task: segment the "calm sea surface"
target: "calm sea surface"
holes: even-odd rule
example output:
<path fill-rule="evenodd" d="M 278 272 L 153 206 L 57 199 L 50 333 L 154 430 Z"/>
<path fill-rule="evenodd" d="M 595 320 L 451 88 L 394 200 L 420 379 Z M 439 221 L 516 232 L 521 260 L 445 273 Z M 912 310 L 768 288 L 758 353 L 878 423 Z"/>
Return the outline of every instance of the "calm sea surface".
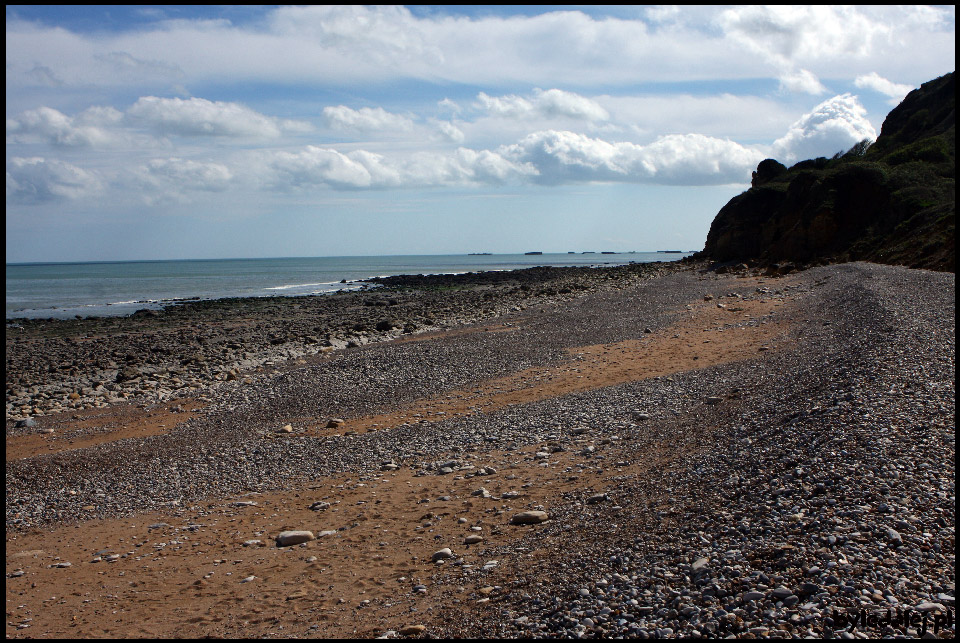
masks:
<path fill-rule="evenodd" d="M 198 297 L 202 299 L 257 296 L 297 296 L 328 293 L 361 287 L 357 281 L 373 277 L 406 274 L 436 274 L 518 269 L 536 266 L 619 265 L 627 263 L 676 260 L 688 255 L 647 252 L 608 254 L 595 253 L 573 254 L 416 255 L 402 256 L 144 261 L 124 262 L 6 264 L 6 318 L 70 318 L 76 316 L 122 316 L 143 308 L 159 308 L 174 300 Z"/>

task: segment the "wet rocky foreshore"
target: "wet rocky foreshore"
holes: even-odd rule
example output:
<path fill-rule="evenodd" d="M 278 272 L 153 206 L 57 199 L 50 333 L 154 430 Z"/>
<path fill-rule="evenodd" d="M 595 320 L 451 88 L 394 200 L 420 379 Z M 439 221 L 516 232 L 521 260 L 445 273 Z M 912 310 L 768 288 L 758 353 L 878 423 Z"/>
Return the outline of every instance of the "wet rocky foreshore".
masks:
<path fill-rule="evenodd" d="M 579 294 L 629 286 L 639 280 L 681 268 L 679 263 L 658 262 L 601 268 L 573 267 L 568 268 L 538 267 L 524 270 L 443 275 L 405 275 L 371 280 L 363 291 L 304 297 L 234 298 L 204 301 L 186 301 L 158 311 L 145 309 L 130 316 L 64 320 L 44 319 L 9 319 L 6 325 L 6 417 L 8 422 L 73 410 L 98 408 L 124 401 L 148 403 L 197 392 L 219 382 L 240 379 L 253 370 L 331 350 L 357 346 L 394 337 L 494 318 L 530 305 L 563 300 Z"/>

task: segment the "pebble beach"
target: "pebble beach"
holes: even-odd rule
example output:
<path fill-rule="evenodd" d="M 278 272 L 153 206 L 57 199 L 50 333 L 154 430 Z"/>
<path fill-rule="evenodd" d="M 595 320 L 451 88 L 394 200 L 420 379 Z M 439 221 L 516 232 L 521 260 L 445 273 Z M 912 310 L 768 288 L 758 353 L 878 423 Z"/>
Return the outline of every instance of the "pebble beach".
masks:
<path fill-rule="evenodd" d="M 902 637 L 953 638 L 955 593 L 955 274 L 862 263 L 822 266 L 784 275 L 738 269 L 720 274 L 693 262 L 383 279 L 364 291 L 318 297 L 199 301 L 124 318 L 7 322 L 6 521 L 7 637 L 440 638 Z"/>

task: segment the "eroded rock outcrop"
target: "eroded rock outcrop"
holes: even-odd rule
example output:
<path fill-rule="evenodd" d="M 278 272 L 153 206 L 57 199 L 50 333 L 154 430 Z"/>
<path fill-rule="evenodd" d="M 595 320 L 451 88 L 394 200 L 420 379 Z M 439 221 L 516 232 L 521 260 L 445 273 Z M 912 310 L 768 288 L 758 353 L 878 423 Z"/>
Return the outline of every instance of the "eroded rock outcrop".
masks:
<path fill-rule="evenodd" d="M 703 252 L 696 257 L 722 262 L 750 262 L 761 265 L 786 262 L 809 264 L 861 260 L 943 270 L 955 271 L 955 82 L 953 73 L 921 85 L 887 116 L 876 143 L 861 142 L 845 154 L 803 161 L 788 169 L 772 158 L 762 161 L 753 175 L 752 188 L 729 201 L 714 219 Z"/>

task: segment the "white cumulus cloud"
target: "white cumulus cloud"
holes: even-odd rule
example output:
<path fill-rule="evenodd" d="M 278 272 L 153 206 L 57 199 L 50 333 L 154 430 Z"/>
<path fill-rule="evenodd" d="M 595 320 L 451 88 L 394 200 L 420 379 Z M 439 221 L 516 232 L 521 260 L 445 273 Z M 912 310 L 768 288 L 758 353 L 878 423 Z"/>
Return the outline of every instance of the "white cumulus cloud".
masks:
<path fill-rule="evenodd" d="M 655 168 L 655 174 L 651 182 L 670 185 L 711 185 L 732 184 L 746 182 L 754 168 L 764 156 L 761 152 L 726 139 L 722 139 L 696 134 L 663 136 L 642 149 L 643 164 Z"/>
<path fill-rule="evenodd" d="M 666 23 L 674 21 L 680 17 L 680 7 L 677 5 L 658 5 L 646 8 L 644 14 L 648 20 L 653 23 Z"/>
<path fill-rule="evenodd" d="M 323 107 L 323 116 L 328 126 L 334 129 L 366 132 L 387 130 L 398 131 L 410 131 L 413 127 L 413 122 L 409 117 L 391 113 L 379 107 L 375 108 L 362 107 L 358 111 L 343 105 Z"/>
<path fill-rule="evenodd" d="M 451 142 L 458 143 L 462 143 L 465 139 L 465 135 L 461 129 L 452 123 L 447 121 L 439 121 L 437 126 L 443 138 Z"/>
<path fill-rule="evenodd" d="M 815 74 L 805 69 L 801 69 L 796 71 L 783 74 L 780 78 L 781 89 L 782 88 L 792 92 L 800 92 L 815 95 L 821 95 L 827 91 Z"/>
<path fill-rule="evenodd" d="M 519 119 L 561 117 L 587 121 L 604 121 L 610 118 L 608 112 L 595 101 L 578 94 L 557 89 L 544 90 L 536 89 L 533 96 L 529 98 L 516 95 L 508 95 L 497 97 L 490 96 L 483 92 L 478 94 L 475 106 L 492 115 Z"/>
<path fill-rule="evenodd" d="M 607 181 L 680 185 L 713 185 L 746 182 L 754 166 L 763 158 L 761 153 L 731 141 L 695 134 L 663 136 L 647 146 L 626 142 L 613 143 L 572 132 L 549 130 L 530 134 L 517 143 L 501 148 L 503 155 L 514 162 L 527 164 L 537 170 L 535 181 L 547 184 L 588 181 Z"/>
<path fill-rule="evenodd" d="M 203 162 L 172 157 L 165 159 L 153 159 L 144 168 L 145 175 L 149 177 L 160 185 L 173 187 L 179 190 L 187 189 L 191 190 L 220 191 L 227 189 L 233 177 L 230 169 L 221 163 Z"/>
<path fill-rule="evenodd" d="M 345 190 L 428 187 L 475 184 L 497 184 L 520 179 L 533 171 L 529 168 L 505 158 L 499 153 L 487 150 L 477 151 L 459 147 L 453 154 L 420 152 L 407 156 L 398 155 L 389 157 L 364 150 L 356 150 L 346 153 L 330 148 L 308 146 L 297 152 L 270 152 L 261 157 L 264 170 L 261 174 L 264 187 L 271 190 L 286 191 L 315 189 L 323 186 Z"/>
<path fill-rule="evenodd" d="M 284 131 L 302 132 L 311 129 L 307 123 L 268 117 L 240 104 L 195 98 L 184 99 L 147 96 L 141 98 L 126 111 L 128 120 L 134 124 L 147 126 L 165 135 L 276 138 Z"/>
<path fill-rule="evenodd" d="M 870 89 L 890 97 L 890 103 L 896 105 L 914 88 L 910 85 L 895 83 L 881 76 L 874 71 L 869 74 L 863 75 L 857 77 L 854 82 L 857 87 Z"/>
<path fill-rule="evenodd" d="M 536 92 L 535 103 L 540 111 L 547 115 L 561 116 L 591 121 L 601 121 L 606 120 L 610 117 L 606 110 L 594 101 L 578 94 L 557 89 L 542 91 L 538 89 Z"/>
<path fill-rule="evenodd" d="M 718 18 L 718 22 L 730 38 L 756 53 L 769 57 L 772 62 L 789 67 L 798 61 L 829 59 L 845 56 L 864 57 L 872 52 L 875 42 L 891 33 L 891 26 L 874 19 L 857 7 L 833 5 L 774 5 L 770 6 L 748 5 L 724 10 Z"/>
<path fill-rule="evenodd" d="M 299 152 L 271 152 L 266 154 L 266 163 L 269 173 L 267 179 L 268 186 L 282 191 L 308 188 L 325 185 L 343 189 L 353 189 L 371 187 L 374 178 L 361 161 L 370 159 L 359 158 L 359 162 L 336 150 L 314 146 L 308 146 Z"/>
<path fill-rule="evenodd" d="M 500 153 L 487 150 L 477 151 L 460 147 L 457 151 L 456 159 L 463 173 L 463 177 L 474 182 L 490 184 L 499 184 L 517 180 L 522 180 L 536 174 L 536 170 L 529 164 L 508 159 Z"/>
<path fill-rule="evenodd" d="M 117 137 L 106 128 L 118 122 L 122 116 L 119 111 L 109 107 L 94 107 L 75 117 L 68 116 L 53 108 L 41 107 L 23 112 L 15 117 L 7 119 L 6 126 L 8 142 L 17 143 L 42 142 L 55 146 L 74 147 L 108 145 L 118 141 Z"/>
<path fill-rule="evenodd" d="M 449 98 L 445 98 L 437 102 L 438 107 L 442 109 L 448 110 L 455 114 L 461 113 L 462 109 L 459 104 Z"/>
<path fill-rule="evenodd" d="M 151 159 L 142 165 L 118 173 L 117 183 L 122 189 L 133 190 L 141 201 L 152 206 L 174 203 L 186 203 L 198 192 L 224 192 L 232 186 L 234 175 L 230 168 L 221 163 L 206 161 L 198 161 L 176 157 Z"/>
<path fill-rule="evenodd" d="M 791 126 L 786 134 L 774 142 L 773 149 L 775 157 L 786 162 L 790 162 L 823 156 L 831 156 L 839 151 L 845 151 L 861 140 L 866 139 L 874 140 L 877 133 L 866 117 L 866 110 L 859 102 L 856 96 L 846 93 L 831 98 L 817 105 L 812 112 L 804 115 Z"/>
<path fill-rule="evenodd" d="M 485 111 L 491 114 L 499 116 L 518 117 L 526 117 L 532 114 L 534 110 L 532 102 L 519 96 L 513 95 L 498 97 L 492 97 L 481 91 L 477 97 L 476 106 Z"/>
<path fill-rule="evenodd" d="M 8 202 L 22 204 L 36 204 L 53 201 L 82 199 L 99 193 L 103 188 L 103 183 L 97 175 L 72 164 L 57 160 L 38 157 L 23 158 L 15 157 L 8 160 L 6 174 L 6 198 Z"/>

